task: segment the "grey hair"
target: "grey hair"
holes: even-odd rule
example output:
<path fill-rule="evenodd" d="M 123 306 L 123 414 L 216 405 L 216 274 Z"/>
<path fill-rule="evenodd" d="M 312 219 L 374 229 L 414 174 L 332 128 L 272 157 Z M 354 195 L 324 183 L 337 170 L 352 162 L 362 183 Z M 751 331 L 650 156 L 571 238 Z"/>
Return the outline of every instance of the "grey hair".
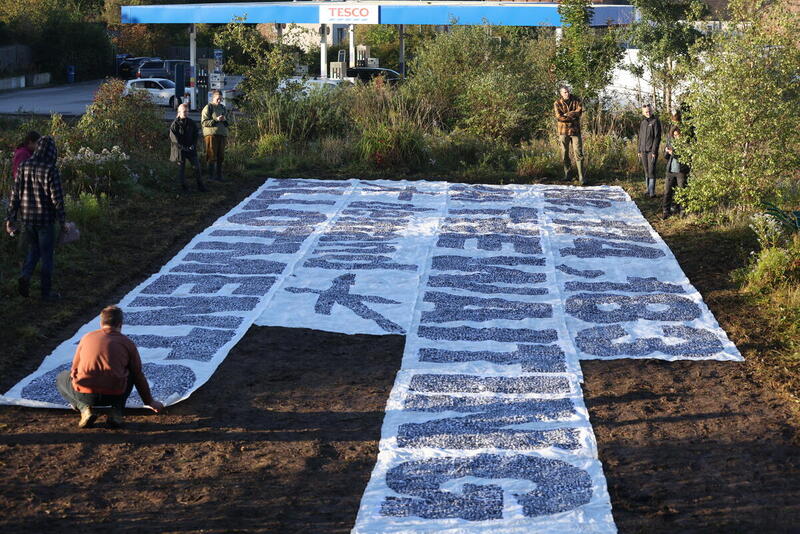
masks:
<path fill-rule="evenodd" d="M 558 87 L 559 92 L 563 89 L 565 89 L 570 92 L 571 92 L 571 88 L 567 85 L 563 84 Z"/>

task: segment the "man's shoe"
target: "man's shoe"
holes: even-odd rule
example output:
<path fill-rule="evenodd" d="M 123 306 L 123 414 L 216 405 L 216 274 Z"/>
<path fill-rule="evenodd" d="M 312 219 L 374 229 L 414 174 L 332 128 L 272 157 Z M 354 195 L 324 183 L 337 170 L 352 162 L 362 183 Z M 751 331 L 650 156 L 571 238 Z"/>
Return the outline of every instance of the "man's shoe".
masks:
<path fill-rule="evenodd" d="M 124 427 L 124 419 L 122 414 L 116 413 L 111 412 L 107 417 L 106 422 L 108 427 L 113 428 L 120 428 Z"/>
<path fill-rule="evenodd" d="M 23 297 L 29 297 L 30 280 L 23 277 L 19 277 L 18 280 L 18 293 Z"/>
<path fill-rule="evenodd" d="M 662 219 L 668 219 L 671 215 L 672 214 L 668 211 L 664 211 L 662 214 Z"/>
<path fill-rule="evenodd" d="M 80 420 L 78 424 L 79 428 L 85 428 L 89 427 L 93 424 L 97 417 L 97 415 L 92 411 L 91 407 L 85 407 L 80 410 L 81 416 Z"/>

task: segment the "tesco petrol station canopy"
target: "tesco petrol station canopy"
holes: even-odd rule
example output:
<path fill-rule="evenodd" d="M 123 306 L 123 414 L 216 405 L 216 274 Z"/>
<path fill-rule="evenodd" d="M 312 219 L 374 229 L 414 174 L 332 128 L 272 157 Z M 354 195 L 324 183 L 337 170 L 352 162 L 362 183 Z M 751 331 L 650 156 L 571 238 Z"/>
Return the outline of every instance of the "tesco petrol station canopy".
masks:
<path fill-rule="evenodd" d="M 130 6 L 121 6 L 121 23 L 143 23 L 158 24 L 162 23 L 185 24 L 200 23 L 225 24 L 242 17 L 248 23 L 345 24 L 481 25 L 486 24 L 504 26 L 561 26 L 558 4 L 506 2 L 395 1 L 377 2 L 298 1 L 294 2 L 261 2 L 206 4 L 185 4 Z M 631 23 L 634 17 L 634 7 L 630 5 L 594 4 L 593 26 L 601 26 Z"/>

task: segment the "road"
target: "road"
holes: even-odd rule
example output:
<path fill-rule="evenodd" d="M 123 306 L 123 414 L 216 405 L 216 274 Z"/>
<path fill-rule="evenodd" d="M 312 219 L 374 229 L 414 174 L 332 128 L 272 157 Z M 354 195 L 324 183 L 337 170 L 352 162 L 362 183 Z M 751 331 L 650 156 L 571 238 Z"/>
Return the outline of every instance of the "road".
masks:
<path fill-rule="evenodd" d="M 56 113 L 66 116 L 79 116 L 84 114 L 88 105 L 92 103 L 93 97 L 103 80 L 85 82 L 41 88 L 28 88 L 0 93 L 0 114 L 25 114 L 48 115 Z M 165 107 L 164 119 L 171 119 L 175 117 L 175 111 Z M 189 115 L 196 120 L 199 119 L 199 113 L 193 113 Z"/>
<path fill-rule="evenodd" d="M 92 101 L 94 94 L 103 80 L 92 81 L 44 88 L 29 88 L 5 92 L 0 95 L 0 114 L 15 114 L 28 113 L 48 115 L 54 113 L 71 116 L 82 115 L 87 107 Z"/>

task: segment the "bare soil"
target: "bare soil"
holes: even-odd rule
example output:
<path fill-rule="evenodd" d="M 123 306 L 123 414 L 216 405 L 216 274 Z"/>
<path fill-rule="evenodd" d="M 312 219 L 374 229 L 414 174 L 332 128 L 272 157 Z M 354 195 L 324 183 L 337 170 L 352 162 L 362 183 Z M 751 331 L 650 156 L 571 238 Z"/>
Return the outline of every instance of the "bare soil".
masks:
<path fill-rule="evenodd" d="M 147 415 L 144 410 L 127 416 L 124 430 L 107 430 L 101 416 L 93 429 L 77 429 L 77 414 L 60 411 L 4 407 L 0 409 L 0 527 L 3 532 L 337 532 L 348 532 L 352 527 L 363 491 L 374 464 L 386 400 L 402 357 L 403 336 L 350 336 L 310 330 L 253 327 L 234 349 L 208 383 L 186 401 L 169 408 L 164 416 Z"/>

